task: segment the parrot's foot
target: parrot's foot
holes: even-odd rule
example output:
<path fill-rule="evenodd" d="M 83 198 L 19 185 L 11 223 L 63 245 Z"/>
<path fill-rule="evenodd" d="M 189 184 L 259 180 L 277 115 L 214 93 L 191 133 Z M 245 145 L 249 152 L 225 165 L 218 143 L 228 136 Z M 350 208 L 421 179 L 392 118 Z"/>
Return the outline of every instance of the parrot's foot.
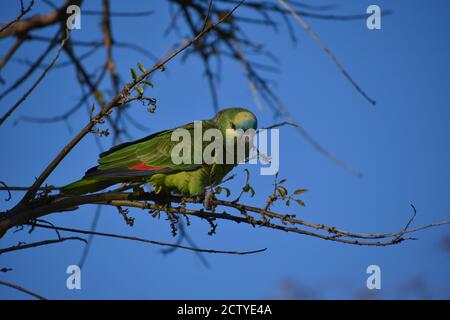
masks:
<path fill-rule="evenodd" d="M 169 192 L 162 189 L 163 190 L 159 190 L 159 192 L 153 192 L 155 191 L 151 192 L 156 196 L 154 201 L 156 205 L 167 206 L 171 204 L 171 199 L 170 194 Z"/>
<path fill-rule="evenodd" d="M 160 218 L 160 215 L 161 211 L 166 212 L 167 212 L 167 210 L 171 205 L 171 200 L 170 193 L 166 190 L 161 188 L 156 190 L 151 191 L 151 194 L 154 196 L 152 200 L 156 206 L 157 207 L 150 212 L 152 216 L 156 218 Z"/>

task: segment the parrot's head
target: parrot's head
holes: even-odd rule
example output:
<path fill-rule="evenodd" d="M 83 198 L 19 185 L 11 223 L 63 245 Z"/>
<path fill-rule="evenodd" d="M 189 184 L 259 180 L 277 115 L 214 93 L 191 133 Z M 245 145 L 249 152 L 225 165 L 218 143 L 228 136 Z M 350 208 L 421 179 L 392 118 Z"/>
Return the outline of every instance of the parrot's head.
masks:
<path fill-rule="evenodd" d="M 257 127 L 257 120 L 255 115 L 247 109 L 241 108 L 228 108 L 220 111 L 212 120 L 224 136 L 224 142 L 226 142 L 226 152 L 232 154 L 234 158 L 234 163 L 236 164 L 246 160 L 250 155 L 251 150 L 253 150 L 253 143 Z M 230 148 L 229 142 L 231 142 L 234 147 Z"/>
<path fill-rule="evenodd" d="M 235 137 L 239 136 L 239 132 L 245 132 L 250 129 L 257 130 L 257 119 L 255 115 L 247 109 L 241 108 L 228 108 L 222 110 L 215 116 L 213 120 L 219 129 L 227 135 L 231 135 Z"/>

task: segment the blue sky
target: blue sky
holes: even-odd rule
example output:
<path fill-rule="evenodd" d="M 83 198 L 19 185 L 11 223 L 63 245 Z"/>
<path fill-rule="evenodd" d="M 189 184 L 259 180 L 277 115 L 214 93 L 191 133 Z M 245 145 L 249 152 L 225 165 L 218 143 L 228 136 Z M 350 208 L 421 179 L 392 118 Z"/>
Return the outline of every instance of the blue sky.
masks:
<path fill-rule="evenodd" d="M 299 44 L 291 44 L 285 26 L 277 33 L 259 26 L 248 27 L 247 33 L 263 43 L 279 58 L 281 73 L 272 75 L 277 84 L 276 91 L 290 111 L 317 141 L 338 157 L 363 172 L 363 178 L 357 178 L 322 156 L 290 127 L 281 128 L 280 175 L 287 178 L 287 187 L 310 189 L 304 196 L 305 208 L 275 208 L 313 222 L 322 223 L 360 232 L 381 232 L 401 229 L 411 216 L 411 202 L 418 210 L 414 226 L 447 219 L 450 213 L 450 179 L 449 120 L 450 46 L 447 40 L 450 21 L 444 17 L 450 8 L 449 1 L 381 1 L 351 0 L 336 2 L 339 6 L 332 13 L 364 13 L 368 5 L 377 4 L 383 9 L 393 9 L 392 15 L 382 17 L 382 30 L 368 30 L 364 20 L 347 22 L 307 20 L 356 80 L 378 103 L 375 107 L 366 102 L 351 86 L 316 44 L 295 24 Z M 267 252 L 246 256 L 204 255 L 211 268 L 206 268 L 194 253 L 180 250 L 166 256 L 161 254 L 160 247 L 114 239 L 95 238 L 86 265 L 82 270 L 82 290 L 66 290 L 66 266 L 78 263 L 83 249 L 83 243 L 71 242 L 0 255 L 0 267 L 11 267 L 13 271 L 0 274 L 0 279 L 16 283 L 52 299 L 161 299 L 232 298 L 253 299 L 283 297 L 309 297 L 346 299 L 373 296 L 384 298 L 450 298 L 450 255 L 444 250 L 443 239 L 450 233 L 447 226 L 417 233 L 419 239 L 391 247 L 358 247 L 220 221 L 216 235 L 208 237 L 209 225 L 193 218 L 188 231 L 199 247 L 227 250 L 249 250 L 267 247 Z M 86 112 L 82 109 L 70 119 L 71 133 L 65 123 L 43 124 L 14 123 L 21 115 L 48 116 L 62 113 L 75 103 L 81 94 L 71 67 L 51 71 L 38 88 L 0 130 L 0 143 L 2 147 L 0 179 L 11 185 L 28 186 L 86 121 Z M 151 115 L 138 105 L 133 106 L 132 115 L 151 129 L 148 133 L 129 127 L 134 138 L 195 120 L 209 118 L 214 114 L 201 60 L 193 57 L 184 62 L 178 57 L 167 65 L 167 72 L 154 75 L 152 96 L 158 99 L 158 111 Z M 113 32 L 116 39 L 139 43 L 160 58 L 180 39 L 174 34 L 163 36 L 169 17 L 166 1 L 142 2 L 132 5 L 112 0 L 113 11 L 156 10 L 152 16 L 137 18 L 113 18 Z M 268 107 L 261 111 L 255 106 L 240 64 L 224 62 L 222 78 L 218 92 L 221 107 L 245 106 L 256 114 L 262 127 L 275 122 Z M 137 236 L 174 243 L 167 221 L 154 219 L 142 210 L 130 211 L 136 219 L 134 228 L 127 227 L 114 208 L 103 208 L 97 230 Z M 89 136 L 66 158 L 48 180 L 50 184 L 61 185 L 79 178 L 86 169 L 94 165 L 99 151 L 93 136 Z M 89 229 L 96 207 L 86 206 L 75 212 L 56 214 L 47 218 L 57 225 Z M 150 67 L 152 61 L 136 52 L 121 48 L 113 51 L 120 75 L 128 80 L 130 67 L 138 62 Z M 251 172 L 251 181 L 257 192 L 255 198 L 242 200 L 262 207 L 271 189 L 272 177 L 260 176 L 258 166 L 247 166 Z M 0 240 L 1 247 L 53 237 L 53 232 L 38 230 L 31 235 L 26 232 L 10 233 Z M 99 40 L 98 17 L 82 17 L 82 29 L 72 32 L 74 39 Z M 382 288 L 377 294 L 366 289 L 366 267 L 372 264 L 380 265 L 382 274 Z M 1 74 L 10 83 L 26 69 L 19 63 L 10 63 Z M 33 59 L 45 45 L 35 42 L 18 51 L 17 57 Z M 7 21 L 16 15 L 17 4 L 11 1 L 1 7 L 0 21 Z M 24 93 L 22 88 L 0 102 L 2 113 Z M 0 287 L 0 299 L 28 298 L 10 288 Z M 92 72 L 104 60 L 103 51 L 84 62 Z M 245 179 L 242 166 L 234 170 L 240 175 L 230 185 L 236 194 Z M 12 201 L 4 202 L 1 195 L 0 210 L 8 209 L 21 197 L 15 193 Z M 12 40 L 0 41 L 0 53 L 5 53 Z M 84 9 L 100 9 L 99 1 L 89 1 Z M 102 138 L 104 149 L 111 145 L 111 137 Z M 57 29 L 39 32 L 52 37 Z M 245 10 L 238 10 L 235 14 L 245 16 Z M 49 9 L 41 4 L 35 8 Z M 62 54 L 60 62 L 68 58 Z"/>

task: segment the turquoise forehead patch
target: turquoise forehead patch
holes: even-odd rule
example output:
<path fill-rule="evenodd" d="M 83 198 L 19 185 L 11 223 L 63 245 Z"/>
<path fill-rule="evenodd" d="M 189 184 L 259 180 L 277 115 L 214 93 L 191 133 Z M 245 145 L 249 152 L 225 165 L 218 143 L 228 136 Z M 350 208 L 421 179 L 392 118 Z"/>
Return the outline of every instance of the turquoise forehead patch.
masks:
<path fill-rule="evenodd" d="M 256 129 L 257 127 L 257 121 L 254 116 L 250 113 L 246 112 L 241 112 L 236 115 L 235 120 L 235 124 L 238 128 L 243 129 L 247 129 L 251 128 Z"/>

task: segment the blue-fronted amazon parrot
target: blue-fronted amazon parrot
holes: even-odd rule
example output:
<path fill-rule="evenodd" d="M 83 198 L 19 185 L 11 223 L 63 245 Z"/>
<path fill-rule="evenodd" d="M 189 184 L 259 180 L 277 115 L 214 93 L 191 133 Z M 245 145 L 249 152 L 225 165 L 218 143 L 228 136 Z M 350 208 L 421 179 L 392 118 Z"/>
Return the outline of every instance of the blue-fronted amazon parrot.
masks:
<path fill-rule="evenodd" d="M 98 161 L 99 165 L 88 170 L 82 179 L 60 188 L 63 194 L 73 194 L 77 195 L 96 192 L 118 183 L 139 182 L 148 182 L 154 187 L 156 194 L 162 191 L 176 193 L 191 196 L 204 194 L 206 187 L 219 184 L 222 180 L 237 164 L 246 159 L 237 159 L 237 152 L 235 154 L 233 163 L 205 163 L 202 159 L 201 163 L 184 163 L 176 164 L 171 160 L 172 149 L 180 142 L 171 140 L 173 131 L 179 128 L 187 129 L 192 138 L 191 143 L 194 144 L 194 123 L 190 123 L 180 127 L 155 133 L 136 141 L 127 142 L 114 147 L 107 151 L 100 154 Z M 201 120 L 203 133 L 208 129 L 218 129 L 222 134 L 225 142 L 227 135 L 237 139 L 239 132 L 257 128 L 257 120 L 254 114 L 243 108 L 228 108 L 217 113 L 215 117 L 209 120 Z M 202 141 L 200 146 L 203 150 L 210 142 Z"/>

